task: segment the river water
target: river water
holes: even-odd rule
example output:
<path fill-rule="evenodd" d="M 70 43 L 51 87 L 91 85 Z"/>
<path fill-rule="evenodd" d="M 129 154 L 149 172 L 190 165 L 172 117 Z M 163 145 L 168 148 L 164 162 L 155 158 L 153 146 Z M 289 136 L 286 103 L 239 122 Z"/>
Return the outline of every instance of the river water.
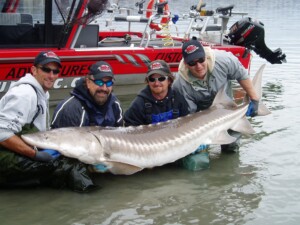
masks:
<path fill-rule="evenodd" d="M 97 179 L 103 188 L 95 192 L 87 194 L 79 194 L 66 190 L 39 189 L 7 190 L 0 190 L 0 218 L 3 225 L 21 225 L 56 224 L 72 225 L 145 224 L 164 224 L 168 225 L 193 224 L 237 224 L 258 225 L 273 224 L 296 225 L 300 223 L 300 137 L 299 133 L 300 125 L 300 103 L 298 99 L 300 94 L 299 70 L 300 2 L 296 0 L 264 0 L 224 1 L 207 1 L 207 7 L 212 9 L 231 3 L 235 4 L 235 10 L 248 12 L 250 17 L 258 19 L 264 23 L 266 31 L 265 36 L 267 46 L 273 50 L 279 47 L 287 54 L 287 64 L 273 65 L 267 63 L 263 78 L 263 101 L 272 112 L 269 116 L 252 118 L 251 122 L 256 132 L 254 136 L 242 138 L 242 146 L 239 153 L 233 154 L 221 154 L 218 146 L 210 151 L 211 167 L 205 171 L 193 172 L 175 167 L 165 167 L 146 170 L 131 176 L 100 175 Z M 195 1 L 175 1 L 169 1 L 170 9 L 177 10 L 184 9 Z M 251 68 L 251 76 L 266 61 L 254 55 Z M 121 98 L 125 105 L 131 101 L 132 97 L 122 96 Z"/>

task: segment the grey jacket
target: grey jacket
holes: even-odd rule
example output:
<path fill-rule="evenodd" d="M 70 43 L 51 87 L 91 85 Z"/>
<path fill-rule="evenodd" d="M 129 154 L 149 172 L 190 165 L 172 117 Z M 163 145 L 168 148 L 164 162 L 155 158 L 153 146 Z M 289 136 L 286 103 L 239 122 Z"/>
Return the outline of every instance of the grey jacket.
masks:
<path fill-rule="evenodd" d="M 224 85 L 229 83 L 227 92 L 230 96 L 230 86 L 231 80 L 238 80 L 236 81 L 244 80 L 249 78 L 248 72 L 243 66 L 238 59 L 232 53 L 220 50 L 212 49 L 208 47 L 204 47 L 208 63 L 207 86 L 202 86 L 197 83 L 197 79 L 190 77 L 192 77 L 188 69 L 185 65 L 183 59 L 181 61 L 179 66 L 179 70 L 176 78 L 173 84 L 173 90 L 178 94 L 183 95 L 186 100 L 188 104 L 188 108 L 190 113 L 192 113 L 209 108 L 213 101 L 218 91 Z"/>
<path fill-rule="evenodd" d="M 42 87 L 34 77 L 30 74 L 26 74 L 26 75 L 16 82 L 12 84 L 8 92 L 4 95 L 0 101 L 0 141 L 3 141 L 9 138 L 15 134 L 22 131 L 22 127 L 26 124 L 30 124 L 37 112 L 39 105 L 40 111 L 33 123 L 33 124 L 38 130 L 43 131 L 49 129 L 49 106 L 48 108 L 49 93 L 44 91 Z"/>

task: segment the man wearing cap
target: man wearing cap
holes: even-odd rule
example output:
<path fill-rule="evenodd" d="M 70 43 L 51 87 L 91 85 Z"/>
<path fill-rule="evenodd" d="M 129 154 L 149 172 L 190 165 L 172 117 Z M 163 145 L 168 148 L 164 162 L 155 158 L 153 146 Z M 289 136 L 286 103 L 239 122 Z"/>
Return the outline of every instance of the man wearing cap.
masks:
<path fill-rule="evenodd" d="M 46 163 L 54 159 L 52 155 L 44 151 L 39 151 L 35 148 L 26 144 L 19 136 L 24 133 L 49 130 L 49 110 L 48 106 L 49 94 L 48 90 L 52 87 L 60 72 L 61 67 L 61 62 L 59 57 L 53 52 L 49 51 L 39 53 L 34 60 L 34 64 L 31 68 L 31 74 L 29 73 L 16 82 L 12 84 L 10 88 L 0 101 L 0 177 L 0 187 L 1 185 L 1 178 L 3 183 L 9 183 L 11 179 L 21 171 L 21 176 L 25 176 L 24 169 L 29 169 L 28 173 L 33 177 L 40 171 L 30 171 L 30 166 L 32 163 L 41 162 L 39 165 L 45 169 L 47 168 L 52 169 L 51 165 L 45 166 Z"/>
<path fill-rule="evenodd" d="M 35 59 L 34 64 L 31 68 L 32 74 L 27 74 L 18 81 L 14 83 L 0 101 L 0 187 L 18 187 L 44 185 L 59 188 L 67 187 L 77 192 L 87 192 L 98 187 L 93 182 L 89 176 L 89 172 L 84 164 L 75 159 L 68 158 L 60 155 L 57 151 L 50 149 L 38 149 L 23 142 L 19 135 L 26 133 L 46 130 L 50 127 L 48 103 L 49 95 L 48 90 L 52 87 L 60 72 L 62 65 L 59 57 L 52 51 L 39 53 Z"/>
<path fill-rule="evenodd" d="M 212 49 L 208 47 L 204 48 L 197 39 L 194 37 L 183 44 L 182 49 L 183 58 L 180 63 L 179 68 L 179 75 L 173 85 L 173 88 L 175 92 L 184 96 L 188 104 L 189 112 L 192 113 L 206 109 L 210 107 L 218 91 L 226 84 L 228 84 L 227 89 L 228 96 L 232 96 L 231 89 L 231 80 L 237 80 L 241 86 L 245 91 L 251 100 L 248 111 L 246 115 L 252 117 L 257 115 L 258 103 L 258 97 L 254 89 L 247 70 L 242 65 L 238 59 L 231 53 L 220 50 Z M 221 145 L 222 151 L 229 152 L 235 152 L 239 147 L 238 142 L 228 145 Z M 241 137 L 239 133 L 230 130 L 230 133 L 238 138 Z"/>
<path fill-rule="evenodd" d="M 187 103 L 183 97 L 183 95 L 175 94 L 171 87 L 174 80 L 174 77 L 167 63 L 162 60 L 156 60 L 149 65 L 146 80 L 147 86 L 137 95 L 124 115 L 125 126 L 134 126 L 151 124 L 155 124 L 159 122 L 163 122 L 183 116 L 187 115 L 189 112 Z M 201 154 L 192 154 L 177 161 L 178 164 L 190 170 L 198 170 L 207 168 L 209 165 L 208 153 Z M 198 147 L 202 148 L 203 146 Z"/>
<path fill-rule="evenodd" d="M 114 75 L 111 66 L 106 62 L 100 61 L 90 66 L 89 74 L 77 81 L 75 88 L 71 91 L 71 96 L 59 103 L 54 112 L 53 119 L 51 125 L 52 128 L 69 127 L 74 127 L 91 126 L 95 125 L 100 126 L 110 126 L 115 127 L 123 125 L 123 120 L 122 109 L 119 101 L 116 96 L 111 92 L 113 91 Z"/>
<path fill-rule="evenodd" d="M 174 77 L 170 70 L 169 66 L 165 61 L 161 60 L 157 60 L 152 62 L 149 66 L 145 81 L 146 81 L 147 85 L 144 89 L 142 89 L 133 101 L 127 111 L 125 112 L 124 117 L 125 125 L 128 126 L 130 125 L 135 126 L 149 124 L 154 124 L 160 122 L 164 122 L 168 120 L 177 118 L 188 114 L 187 105 L 185 101 L 181 95 L 175 96 L 171 87 L 174 80 Z"/>

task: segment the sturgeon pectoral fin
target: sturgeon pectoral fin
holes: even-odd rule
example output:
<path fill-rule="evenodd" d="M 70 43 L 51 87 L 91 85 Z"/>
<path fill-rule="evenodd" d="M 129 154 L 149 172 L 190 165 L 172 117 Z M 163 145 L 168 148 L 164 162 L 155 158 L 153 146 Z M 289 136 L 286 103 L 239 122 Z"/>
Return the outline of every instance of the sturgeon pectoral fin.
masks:
<path fill-rule="evenodd" d="M 249 121 L 245 118 L 247 117 L 244 117 L 237 121 L 237 122 L 231 129 L 238 132 L 245 134 L 254 134 L 255 132 Z"/>
<path fill-rule="evenodd" d="M 224 131 L 220 132 L 218 136 L 214 139 L 212 140 L 212 144 L 229 144 L 235 141 L 236 139 L 236 138 L 229 135 L 227 131 Z"/>
<path fill-rule="evenodd" d="M 90 171 L 93 172 L 98 173 L 102 173 L 109 172 L 116 175 L 130 175 L 138 172 L 142 170 L 143 170 L 143 168 L 137 167 L 129 164 L 118 162 L 107 161 L 104 163 L 93 165 L 90 166 Z"/>

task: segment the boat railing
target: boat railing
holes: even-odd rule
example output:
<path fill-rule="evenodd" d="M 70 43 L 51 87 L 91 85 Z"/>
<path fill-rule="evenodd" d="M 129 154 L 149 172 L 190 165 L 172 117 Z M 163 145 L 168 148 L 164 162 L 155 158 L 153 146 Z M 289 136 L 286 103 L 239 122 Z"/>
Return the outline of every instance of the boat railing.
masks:
<path fill-rule="evenodd" d="M 128 30 L 130 33 L 132 23 L 142 23 L 146 24 L 139 44 L 140 47 L 148 47 L 152 41 L 153 37 L 154 37 L 156 43 L 158 39 L 157 36 L 161 37 L 164 41 L 163 35 L 168 34 L 167 38 L 173 42 L 164 43 L 166 47 L 171 43 L 174 47 L 174 40 L 186 40 L 193 36 L 197 36 L 201 40 L 210 42 L 222 45 L 223 43 L 224 37 L 227 31 L 227 26 L 230 18 L 234 15 L 247 15 L 247 13 L 239 12 L 233 12 L 234 5 L 229 5 L 225 7 L 220 7 L 214 10 L 207 10 L 203 8 L 207 5 L 203 4 L 195 6 L 191 6 L 189 13 L 179 17 L 179 21 L 186 21 L 184 26 L 186 29 L 180 34 L 179 29 L 173 19 L 175 15 L 168 13 L 160 13 L 156 10 L 150 10 L 152 15 L 148 18 L 142 15 L 145 11 L 149 13 L 149 9 L 142 9 L 142 4 L 138 4 L 139 8 L 138 15 L 133 15 L 134 8 L 121 8 L 115 5 L 108 11 L 111 15 L 109 19 L 106 20 L 106 26 L 111 26 L 113 21 L 116 22 L 128 22 Z M 162 19 L 162 17 L 169 17 L 170 24 L 170 28 L 165 25 L 165 29 L 158 31 L 150 28 L 150 24 L 154 23 L 158 24 Z M 177 36 L 171 29 L 172 26 L 176 27 Z"/>
<path fill-rule="evenodd" d="M 151 33 L 148 28 L 152 20 L 152 19 L 156 17 L 156 15 L 154 15 L 149 18 L 148 18 L 141 16 L 133 16 L 129 15 L 127 16 L 115 16 L 114 19 L 116 21 L 122 21 L 129 22 L 129 25 L 131 22 L 135 22 L 146 23 L 146 26 L 143 33 L 142 34 L 142 38 L 139 45 L 141 47 L 148 47 L 150 41 Z M 145 45 L 144 43 L 145 41 Z M 129 30 L 130 32 L 130 29 Z"/>
<path fill-rule="evenodd" d="M 229 5 L 225 7 L 220 7 L 215 10 L 206 10 L 202 8 L 206 6 L 203 3 L 198 10 L 196 6 L 192 6 L 188 14 L 183 14 L 182 18 L 186 20 L 189 19 L 189 24 L 184 34 L 184 39 L 189 39 L 193 31 L 194 32 L 198 32 L 199 39 L 205 39 L 203 34 L 207 34 L 209 36 L 214 32 L 219 35 L 219 39 L 217 42 L 221 45 L 223 44 L 224 36 L 227 31 L 227 26 L 230 18 L 234 15 L 239 15 L 243 16 L 248 14 L 247 13 L 241 12 L 233 12 L 234 5 Z"/>
<path fill-rule="evenodd" d="M 154 14 L 147 18 L 145 16 L 139 15 L 132 15 L 132 13 L 134 9 L 130 8 L 120 8 L 115 4 L 106 12 L 111 13 L 110 19 L 106 19 L 106 27 L 112 26 L 112 22 L 128 22 L 128 27 L 127 31 L 131 33 L 131 27 L 132 23 L 141 23 L 145 24 L 145 26 L 144 31 L 140 33 L 142 34 L 138 44 L 136 44 L 140 47 L 148 47 L 150 42 L 151 42 L 151 38 L 155 31 L 150 29 L 150 25 L 152 21 L 158 19 L 159 15 L 158 14 Z M 142 14 L 144 10 L 140 8 L 139 9 L 140 14 Z M 134 43 L 137 43 L 136 39 Z M 105 41 L 103 39 L 102 43 Z"/>

